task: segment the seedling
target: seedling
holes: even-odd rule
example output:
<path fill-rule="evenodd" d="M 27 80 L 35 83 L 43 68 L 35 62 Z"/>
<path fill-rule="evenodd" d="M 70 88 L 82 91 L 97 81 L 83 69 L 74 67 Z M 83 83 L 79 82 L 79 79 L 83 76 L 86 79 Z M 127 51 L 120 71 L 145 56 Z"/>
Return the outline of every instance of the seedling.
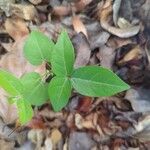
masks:
<path fill-rule="evenodd" d="M 22 125 L 28 122 L 32 118 L 33 114 L 32 105 L 39 106 L 47 102 L 48 98 L 53 106 L 54 111 L 59 111 L 66 106 L 71 95 L 73 89 L 79 93 L 86 96 L 96 97 L 105 96 L 110 96 L 125 90 L 129 89 L 129 85 L 124 82 L 115 74 L 112 71 L 102 67 L 96 66 L 87 66 L 75 69 L 74 70 L 75 55 L 73 46 L 69 37 L 66 31 L 62 31 L 58 38 L 56 44 L 46 36 L 40 32 L 36 31 L 32 31 L 25 43 L 24 50 L 24 54 L 27 60 L 32 64 L 37 66 L 45 62 L 51 66 L 51 70 L 47 70 L 46 74 L 42 76 L 35 72 L 28 73 L 24 75 L 19 79 L 4 70 L 0 70 L 0 86 L 9 94 L 9 98 L 8 98 L 11 103 L 16 103 L 18 109 L 19 119 Z M 51 75 L 52 78 L 48 84 L 45 80 L 45 75 Z"/>

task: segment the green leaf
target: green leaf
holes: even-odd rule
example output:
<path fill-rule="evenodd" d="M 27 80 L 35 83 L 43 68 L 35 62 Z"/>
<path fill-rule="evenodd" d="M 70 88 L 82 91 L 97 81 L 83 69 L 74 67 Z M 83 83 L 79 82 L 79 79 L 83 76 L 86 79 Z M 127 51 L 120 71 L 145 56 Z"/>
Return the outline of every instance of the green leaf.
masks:
<path fill-rule="evenodd" d="M 122 91 L 129 89 L 129 85 L 128 85 L 124 82 L 115 74 L 111 71 L 105 68 L 100 67 L 96 66 L 85 66 L 87 67 L 82 67 L 75 70 L 74 71 L 72 75 L 71 81 L 73 86 L 76 90 L 78 92 L 84 95 L 89 96 L 95 97 L 104 96 L 110 96 Z"/>
<path fill-rule="evenodd" d="M 48 96 L 48 88 L 47 84 L 42 81 L 41 77 L 38 73 L 34 72 L 30 72 L 32 73 L 28 73 L 24 75 L 21 79 L 21 81 L 24 86 L 24 99 L 28 101 L 29 103 L 30 101 L 30 104 L 38 106 L 43 104 L 47 101 L 49 97 Z"/>
<path fill-rule="evenodd" d="M 68 102 L 69 98 L 71 95 L 71 91 L 72 89 L 71 84 L 69 79 L 64 77 L 54 77 L 49 84 L 48 93 L 49 91 L 49 97 L 54 110 L 55 111 L 60 111 Z"/>
<path fill-rule="evenodd" d="M 70 75 L 71 75 L 72 71 L 73 71 L 74 57 L 75 57 L 74 54 L 74 49 L 72 44 L 67 33 L 68 32 L 62 31 L 59 37 L 58 38 L 56 45 L 54 47 L 54 51 L 52 53 L 52 58 L 51 62 L 52 66 L 52 71 L 58 76 L 65 76 L 63 77 Z"/>
<path fill-rule="evenodd" d="M 43 60 L 44 61 L 50 62 L 51 58 L 51 54 L 54 46 L 54 43 L 46 36 L 42 33 L 37 31 L 32 31 L 28 38 L 27 39 L 24 46 L 24 54 L 27 59 L 30 63 L 34 65 L 38 65 L 42 64 Z"/>
<path fill-rule="evenodd" d="M 10 73 L 1 69 L 0 70 L 0 86 L 7 92 L 12 96 L 18 96 L 22 94 L 23 90 L 23 86 L 20 81 L 20 80 Z"/>
<path fill-rule="evenodd" d="M 23 125 L 29 122 L 31 119 L 33 115 L 33 111 L 31 105 L 28 103 L 30 102 L 28 102 L 23 99 L 19 99 L 18 101 L 17 99 L 17 107 L 19 118 L 20 123 Z"/>

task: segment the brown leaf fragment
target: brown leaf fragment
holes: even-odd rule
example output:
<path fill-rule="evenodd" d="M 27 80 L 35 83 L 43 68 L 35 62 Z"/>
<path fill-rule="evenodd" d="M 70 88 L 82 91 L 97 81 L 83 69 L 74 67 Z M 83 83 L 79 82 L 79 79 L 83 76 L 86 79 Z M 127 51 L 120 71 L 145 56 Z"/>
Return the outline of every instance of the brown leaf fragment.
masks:
<path fill-rule="evenodd" d="M 71 12 L 71 6 L 69 5 L 67 6 L 57 6 L 53 8 L 52 14 L 56 16 L 61 16 L 59 17 L 69 15 Z"/>
<path fill-rule="evenodd" d="M 79 33 L 81 32 L 84 33 L 84 34 L 88 40 L 88 37 L 86 28 L 81 19 L 79 16 L 73 16 L 72 21 L 73 27 L 76 32 Z"/>
<path fill-rule="evenodd" d="M 140 25 L 132 26 L 133 27 L 123 28 L 124 29 L 117 28 L 115 27 L 110 24 L 110 15 L 112 12 L 112 0 L 107 0 L 104 4 L 102 10 L 99 11 L 100 23 L 102 27 L 103 28 L 107 31 L 114 35 L 115 35 L 121 38 L 126 38 L 131 37 L 135 35 L 139 32 L 140 28 Z"/>
<path fill-rule="evenodd" d="M 85 66 L 89 61 L 91 53 L 90 46 L 88 41 L 86 37 L 83 33 L 78 33 L 80 34 L 76 34 L 72 39 L 73 44 L 76 52 L 76 56 L 75 65 L 74 63 L 75 68 L 82 67 L 80 66 Z"/>
<path fill-rule="evenodd" d="M 92 0 L 80 0 L 75 3 L 75 7 L 77 11 L 78 13 L 78 11 L 82 11 L 86 6 L 92 2 Z"/>
<path fill-rule="evenodd" d="M 78 129 L 84 129 L 82 128 L 91 129 L 95 129 L 95 127 L 93 121 L 94 117 L 93 119 L 94 115 L 94 114 L 89 115 L 83 118 L 80 114 L 76 113 L 78 114 L 75 114 L 75 124 Z"/>
<path fill-rule="evenodd" d="M 28 127 L 32 129 L 42 129 L 46 128 L 46 127 L 43 120 L 40 116 L 35 116 L 37 117 L 33 117 L 31 121 L 27 124 Z"/>
<path fill-rule="evenodd" d="M 18 40 L 29 33 L 29 31 L 24 20 L 17 18 L 8 18 L 5 22 L 5 28 L 7 32 L 15 41 Z"/>
<path fill-rule="evenodd" d="M 113 64 L 115 59 L 115 49 L 111 47 L 105 46 L 105 45 L 101 47 L 100 48 L 100 49 L 98 53 L 96 55 L 100 62 L 101 66 L 111 69 L 112 69 Z"/>
<path fill-rule="evenodd" d="M 136 46 L 127 53 L 123 58 L 124 59 L 122 59 L 117 63 L 119 64 L 123 64 L 134 59 L 138 59 L 142 57 L 142 52 L 139 45 Z"/>
<path fill-rule="evenodd" d="M 91 106 L 93 101 L 92 102 L 92 98 L 90 97 L 84 96 L 86 97 L 82 97 L 79 99 L 79 103 L 77 109 L 80 113 L 81 112 L 85 113 L 89 112 Z"/>

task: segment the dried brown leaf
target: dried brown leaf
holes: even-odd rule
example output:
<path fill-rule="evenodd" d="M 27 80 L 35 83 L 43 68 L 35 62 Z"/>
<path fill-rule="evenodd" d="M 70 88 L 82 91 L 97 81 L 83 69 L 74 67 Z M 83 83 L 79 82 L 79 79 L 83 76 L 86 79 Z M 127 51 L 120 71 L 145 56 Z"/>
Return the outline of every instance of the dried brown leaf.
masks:
<path fill-rule="evenodd" d="M 10 8 L 12 15 L 14 15 L 18 17 L 26 20 L 35 21 L 38 23 L 39 22 L 38 15 L 38 14 L 34 6 L 30 4 L 12 4 L 11 3 Z"/>
<path fill-rule="evenodd" d="M 83 32 L 81 33 L 85 33 L 84 34 L 88 40 L 88 37 L 86 28 L 81 19 L 79 16 L 75 16 L 72 18 L 72 22 L 74 30 L 78 33 Z"/>
<path fill-rule="evenodd" d="M 90 108 L 92 104 L 92 102 L 93 102 L 91 97 L 88 97 L 84 96 L 86 97 L 82 97 L 79 99 L 79 103 L 77 108 L 78 112 L 82 112 L 85 113 L 89 112 Z"/>
<path fill-rule="evenodd" d="M 77 68 L 83 66 L 85 66 L 89 61 L 91 52 L 89 43 L 86 37 L 83 33 L 78 33 L 80 34 L 76 34 L 72 39 L 73 44 L 76 52 L 76 58 L 74 66 Z"/>
<path fill-rule="evenodd" d="M 62 136 L 61 132 L 57 129 L 53 129 L 50 137 L 53 145 L 55 147 L 59 142 L 62 138 Z"/>
<path fill-rule="evenodd" d="M 17 18 L 8 18 L 5 22 L 5 27 L 6 31 L 15 41 L 18 40 L 29 33 L 29 31 L 24 20 Z"/>
<path fill-rule="evenodd" d="M 110 15 L 112 12 L 112 0 L 109 0 L 105 2 L 103 6 L 102 10 L 99 11 L 100 23 L 102 27 L 103 28 L 107 31 L 114 35 L 115 35 L 121 38 L 126 38 L 131 37 L 135 35 L 139 32 L 140 28 L 140 25 L 132 26 L 133 27 L 123 28 L 124 29 L 117 28 L 111 25 L 110 22 Z"/>
<path fill-rule="evenodd" d="M 119 65 L 120 63 L 120 65 L 132 60 L 135 59 L 141 58 L 142 54 L 142 52 L 139 45 L 136 46 L 127 53 L 123 58 L 124 59 L 121 59 L 118 63 Z"/>

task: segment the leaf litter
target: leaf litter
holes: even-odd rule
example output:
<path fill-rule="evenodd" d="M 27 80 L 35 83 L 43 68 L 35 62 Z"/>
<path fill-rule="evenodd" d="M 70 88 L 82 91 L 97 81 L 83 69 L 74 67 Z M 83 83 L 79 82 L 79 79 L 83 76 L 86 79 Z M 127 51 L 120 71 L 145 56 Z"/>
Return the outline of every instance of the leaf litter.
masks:
<path fill-rule="evenodd" d="M 128 0 L 124 1 L 118 0 L 113 1 L 111 0 L 101 1 L 81 0 L 77 1 L 69 0 L 65 0 L 47 1 L 49 0 L 10 1 L 4 0 L 0 5 L 0 53 L 0 67 L 14 73 L 17 77 L 21 77 L 25 73 L 35 71 L 42 75 L 46 68 L 46 64 L 43 64 L 39 67 L 35 67 L 29 64 L 25 59 L 23 55 L 23 48 L 26 38 L 31 30 L 38 29 L 50 38 L 56 41 L 58 35 L 63 27 L 67 30 L 72 41 L 76 52 L 75 67 L 85 66 L 90 64 L 99 65 L 110 68 L 133 87 L 127 91 L 116 95 L 112 97 L 105 97 L 95 98 L 87 97 L 74 93 L 70 99 L 67 106 L 60 112 L 53 112 L 51 105 L 47 104 L 34 108 L 34 117 L 24 128 L 17 125 L 17 115 L 15 106 L 8 103 L 6 94 L 0 88 L 0 116 L 2 120 L 0 123 L 0 147 L 3 149 L 17 149 L 28 145 L 31 149 L 48 150 L 46 149 L 73 150 L 88 149 L 97 150 L 119 150 L 139 150 L 137 149 L 145 150 L 149 148 L 150 144 L 150 126 L 149 122 L 150 102 L 149 88 L 150 90 L 149 73 L 150 69 L 149 65 L 150 33 L 150 27 L 149 23 L 150 17 L 150 9 L 149 0 Z M 25 138 L 20 143 L 18 140 L 22 132 Z"/>

